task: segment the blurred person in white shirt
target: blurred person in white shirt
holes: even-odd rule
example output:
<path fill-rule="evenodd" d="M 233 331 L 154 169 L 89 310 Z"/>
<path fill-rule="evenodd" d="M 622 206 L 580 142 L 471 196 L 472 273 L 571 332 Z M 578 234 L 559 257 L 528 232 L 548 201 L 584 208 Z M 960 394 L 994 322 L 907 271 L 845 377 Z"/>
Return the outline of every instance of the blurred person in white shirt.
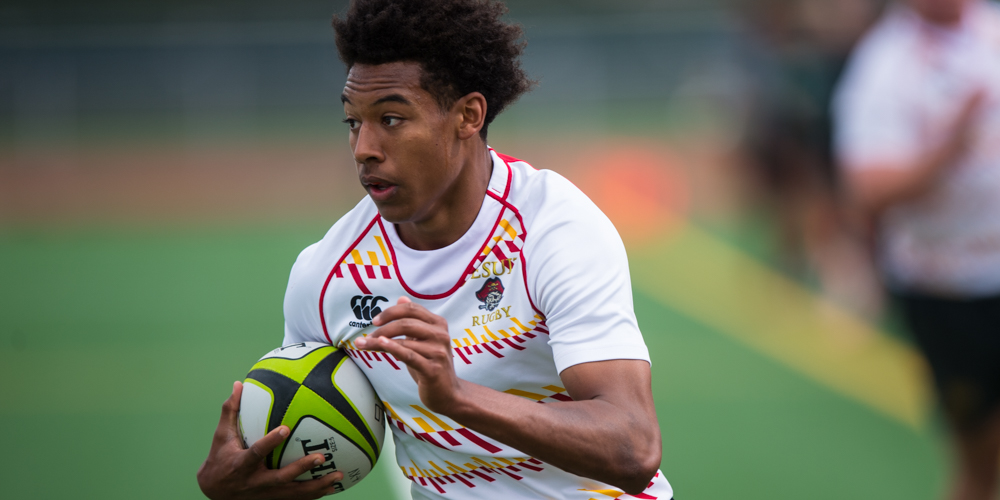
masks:
<path fill-rule="evenodd" d="M 890 7 L 877 25 L 866 36 L 854 52 L 834 101 L 836 151 L 851 198 L 876 224 L 880 263 L 887 288 L 898 297 L 906 323 L 933 371 L 935 385 L 956 445 L 957 470 L 950 499 L 994 499 L 1000 470 L 1000 272 L 1000 5 L 982 0 L 909 0 Z"/>

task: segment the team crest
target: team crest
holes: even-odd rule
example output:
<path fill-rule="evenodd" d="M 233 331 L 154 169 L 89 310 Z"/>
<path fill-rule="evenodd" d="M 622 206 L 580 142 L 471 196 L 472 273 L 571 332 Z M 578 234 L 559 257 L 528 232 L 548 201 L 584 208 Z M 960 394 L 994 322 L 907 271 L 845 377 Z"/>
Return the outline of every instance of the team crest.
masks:
<path fill-rule="evenodd" d="M 482 288 L 476 294 L 476 298 L 485 303 L 479 306 L 479 309 L 485 309 L 490 312 L 497 308 L 504 292 L 504 288 L 499 278 L 494 277 L 487 279 Z"/>

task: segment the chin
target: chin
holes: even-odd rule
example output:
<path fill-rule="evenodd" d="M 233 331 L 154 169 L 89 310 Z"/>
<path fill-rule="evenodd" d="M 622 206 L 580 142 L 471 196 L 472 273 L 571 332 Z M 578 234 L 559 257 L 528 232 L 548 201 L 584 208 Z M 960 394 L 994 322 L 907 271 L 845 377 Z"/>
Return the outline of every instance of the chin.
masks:
<path fill-rule="evenodd" d="M 412 217 L 412 213 L 404 208 L 392 205 L 375 203 L 381 218 L 387 222 L 394 224 L 402 223 L 408 221 Z"/>

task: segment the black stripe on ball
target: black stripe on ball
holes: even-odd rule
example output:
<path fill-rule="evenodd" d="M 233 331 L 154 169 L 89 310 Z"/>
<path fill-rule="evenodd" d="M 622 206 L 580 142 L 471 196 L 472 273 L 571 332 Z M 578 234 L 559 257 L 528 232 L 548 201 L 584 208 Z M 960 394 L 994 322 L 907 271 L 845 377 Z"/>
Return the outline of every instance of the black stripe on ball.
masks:
<path fill-rule="evenodd" d="M 255 380 L 270 388 L 274 399 L 272 405 L 267 426 L 267 433 L 279 426 L 293 399 L 300 386 L 298 382 L 277 372 L 265 369 L 256 369 L 247 374 L 247 378 Z M 266 463 L 273 468 L 277 468 L 277 464 L 272 462 L 273 451 L 266 456 Z"/>
<path fill-rule="evenodd" d="M 307 376 L 302 385 L 310 389 L 327 401 L 353 425 L 364 437 L 376 454 L 380 451 L 375 437 L 369 430 L 364 420 L 350 403 L 333 384 L 333 374 L 341 360 L 348 356 L 344 350 L 337 350 L 319 362 Z"/>

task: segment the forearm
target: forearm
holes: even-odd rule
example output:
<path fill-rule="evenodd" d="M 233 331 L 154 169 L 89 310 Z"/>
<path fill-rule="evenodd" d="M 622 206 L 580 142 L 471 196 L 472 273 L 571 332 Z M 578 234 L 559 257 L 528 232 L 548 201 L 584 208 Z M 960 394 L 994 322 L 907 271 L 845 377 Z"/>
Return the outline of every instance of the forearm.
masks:
<path fill-rule="evenodd" d="M 852 193 L 855 200 L 867 213 L 877 214 L 894 205 L 921 197 L 931 190 L 940 179 L 940 174 L 946 166 L 940 154 L 932 154 L 919 160 L 911 168 L 901 168 L 888 165 L 862 169 L 851 174 L 849 179 Z"/>
<path fill-rule="evenodd" d="M 613 485 L 631 493 L 642 492 L 660 465 L 661 441 L 655 413 L 647 414 L 641 410 L 630 412 L 608 401 L 598 398 L 590 400 L 541 404 L 521 397 L 497 391 L 463 380 L 455 404 L 444 413 L 462 425 L 566 471 Z"/>
<path fill-rule="evenodd" d="M 939 146 L 913 158 L 909 164 L 875 164 L 854 168 L 849 165 L 847 178 L 849 190 L 856 203 L 867 213 L 876 215 L 888 208 L 900 203 L 913 200 L 925 195 L 941 182 L 943 174 L 953 167 L 962 158 L 968 143 L 967 132 L 954 135 Z"/>

